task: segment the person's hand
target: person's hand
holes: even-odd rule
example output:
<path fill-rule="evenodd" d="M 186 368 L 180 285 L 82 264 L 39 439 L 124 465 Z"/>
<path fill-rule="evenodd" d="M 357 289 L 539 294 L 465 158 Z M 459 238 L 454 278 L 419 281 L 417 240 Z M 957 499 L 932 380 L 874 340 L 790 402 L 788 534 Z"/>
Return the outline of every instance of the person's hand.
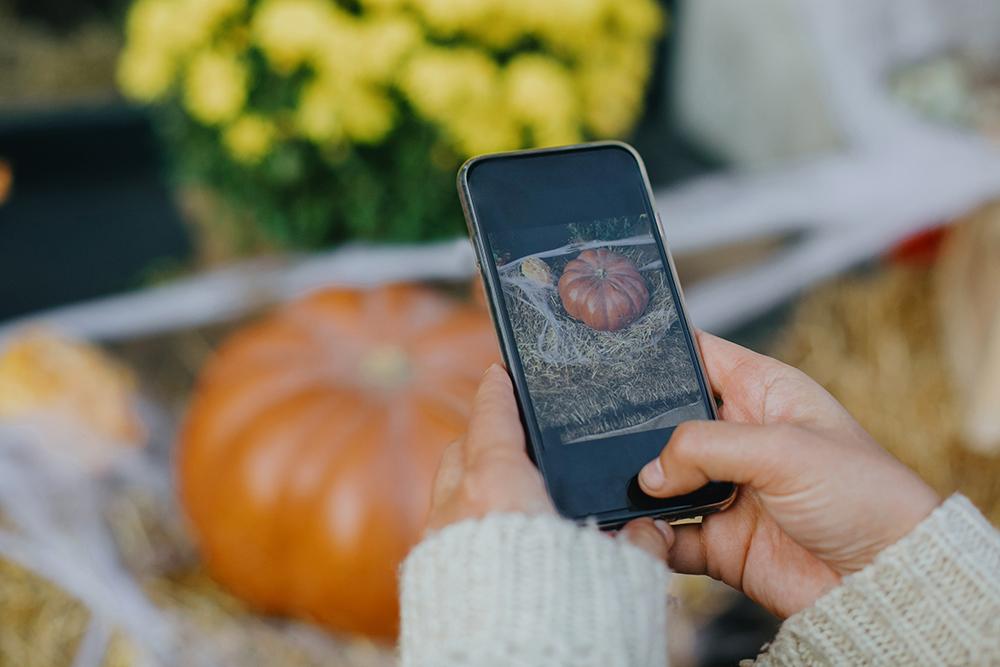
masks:
<path fill-rule="evenodd" d="M 845 576 L 868 565 L 880 551 L 906 535 L 941 502 L 937 494 L 914 473 L 881 448 L 829 394 L 799 370 L 710 335 L 699 332 L 699 341 L 713 391 L 721 398 L 720 421 L 687 422 L 679 425 L 661 455 L 641 470 L 640 487 L 651 496 L 668 497 L 693 491 L 712 479 L 740 483 L 737 500 L 730 509 L 706 517 L 701 524 L 674 526 L 675 537 L 667 561 L 677 572 L 709 575 L 735 587 L 782 618 L 809 606 Z"/>
<path fill-rule="evenodd" d="M 462 520 L 480 518 L 492 513 L 556 514 L 540 474 L 527 455 L 524 436 L 510 379 L 504 367 L 493 365 L 485 373 L 475 398 L 466 435 L 450 445 L 443 455 L 433 487 L 427 530 L 433 531 Z M 672 529 L 664 522 L 645 519 L 631 522 L 620 532 L 631 542 L 661 560 L 665 558 L 673 537 Z"/>

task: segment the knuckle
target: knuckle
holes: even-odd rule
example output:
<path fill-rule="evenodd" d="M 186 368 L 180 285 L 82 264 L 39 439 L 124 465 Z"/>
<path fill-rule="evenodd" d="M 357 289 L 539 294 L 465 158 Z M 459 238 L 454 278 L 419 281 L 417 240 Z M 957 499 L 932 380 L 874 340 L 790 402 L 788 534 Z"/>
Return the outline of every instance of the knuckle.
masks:
<path fill-rule="evenodd" d="M 669 452 L 674 456 L 678 458 L 686 458 L 690 456 L 697 447 L 699 442 L 702 438 L 705 426 L 701 423 L 692 421 L 690 422 L 684 422 L 677 426 L 670 440 L 669 445 L 664 451 L 664 455 Z"/>
<path fill-rule="evenodd" d="M 642 521 L 636 521 L 627 525 L 623 532 L 626 540 L 637 547 L 641 548 L 654 555 L 659 556 L 665 555 L 666 549 L 659 531 L 653 526 L 652 522 Z"/>

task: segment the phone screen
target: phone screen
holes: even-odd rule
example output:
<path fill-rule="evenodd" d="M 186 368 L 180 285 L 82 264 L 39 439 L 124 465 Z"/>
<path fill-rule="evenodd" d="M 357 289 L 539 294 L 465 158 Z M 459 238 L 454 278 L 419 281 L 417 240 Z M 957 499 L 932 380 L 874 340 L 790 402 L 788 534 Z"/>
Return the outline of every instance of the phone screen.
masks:
<path fill-rule="evenodd" d="M 730 485 L 716 485 L 677 500 L 635 500 L 627 488 L 642 465 L 656 455 L 682 421 L 714 418 L 713 404 L 694 347 L 639 163 L 629 150 L 614 144 L 568 150 L 489 158 L 470 167 L 467 179 L 469 204 L 474 214 L 481 263 L 494 296 L 493 305 L 508 359 L 535 454 L 557 506 L 569 517 L 644 511 L 709 503 L 732 492 Z"/>
<path fill-rule="evenodd" d="M 540 224 L 487 232 L 514 340 L 544 447 L 567 446 L 642 434 L 663 444 L 671 429 L 684 420 L 710 419 L 685 331 L 679 317 L 678 304 L 647 213 L 599 219 L 534 221 Z"/>

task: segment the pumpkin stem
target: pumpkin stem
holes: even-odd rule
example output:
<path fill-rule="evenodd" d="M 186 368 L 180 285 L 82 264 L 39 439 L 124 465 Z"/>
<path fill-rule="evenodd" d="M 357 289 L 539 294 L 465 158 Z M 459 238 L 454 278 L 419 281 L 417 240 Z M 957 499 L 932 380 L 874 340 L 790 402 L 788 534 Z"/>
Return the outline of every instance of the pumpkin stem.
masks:
<path fill-rule="evenodd" d="M 363 356 L 360 362 L 359 371 L 362 382 L 367 385 L 383 389 L 391 389 L 401 386 L 410 375 L 410 364 L 406 353 L 399 345 L 383 345 L 374 348 Z"/>

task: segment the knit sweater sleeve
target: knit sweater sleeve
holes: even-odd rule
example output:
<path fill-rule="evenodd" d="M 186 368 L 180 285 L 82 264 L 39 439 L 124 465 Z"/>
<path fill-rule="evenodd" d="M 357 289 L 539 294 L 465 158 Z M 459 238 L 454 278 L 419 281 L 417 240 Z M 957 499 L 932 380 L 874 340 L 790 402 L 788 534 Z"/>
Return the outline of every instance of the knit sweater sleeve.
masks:
<path fill-rule="evenodd" d="M 403 667 L 586 666 L 663 667 L 666 663 L 666 568 L 636 547 L 557 518 L 499 515 L 456 524 L 428 537 L 403 564 L 401 656 Z M 786 620 L 775 639 L 756 660 L 744 663 L 760 665 L 1000 665 L 1000 535 L 964 497 L 956 495 L 945 502 L 903 539 L 880 554 L 872 565 L 849 577 L 812 606 Z"/>
<path fill-rule="evenodd" d="M 666 661 L 667 568 L 660 562 L 629 543 L 555 517 L 503 514 L 452 525 L 434 533 L 418 545 L 403 564 L 401 583 L 401 659 L 403 667 L 507 667 L 579 667 L 617 665 L 625 667 L 665 667 Z"/>
<path fill-rule="evenodd" d="M 882 552 L 871 565 L 846 579 L 811 606 L 786 620 L 774 640 L 753 664 L 762 666 L 811 665 L 1000 665 L 1000 535 L 966 498 L 956 494 L 947 500 L 902 540 Z"/>

